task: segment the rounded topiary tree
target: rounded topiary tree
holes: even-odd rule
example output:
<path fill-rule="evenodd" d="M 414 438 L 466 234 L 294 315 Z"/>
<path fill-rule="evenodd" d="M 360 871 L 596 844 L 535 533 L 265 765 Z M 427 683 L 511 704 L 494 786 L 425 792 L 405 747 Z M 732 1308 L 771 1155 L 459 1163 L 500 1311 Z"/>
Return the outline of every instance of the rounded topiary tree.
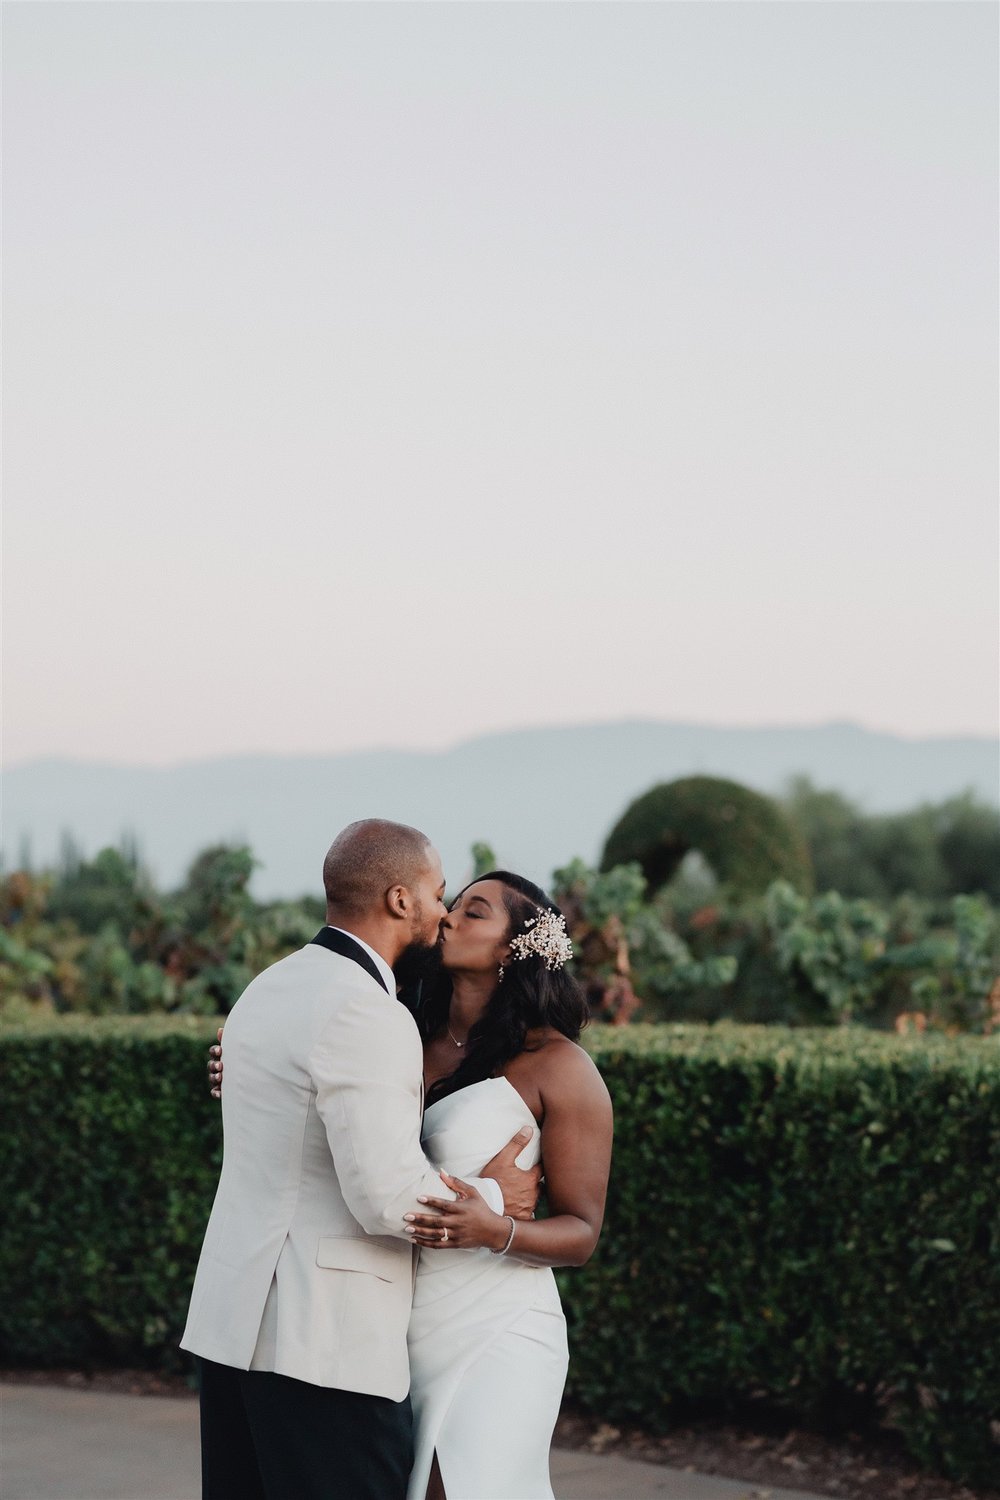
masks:
<path fill-rule="evenodd" d="M 607 838 L 601 864 L 603 870 L 631 861 L 638 861 L 652 891 L 669 881 L 688 852 L 696 849 L 708 862 L 718 879 L 742 894 L 760 891 L 779 877 L 801 888 L 810 885 L 809 857 L 799 833 L 774 801 L 733 781 L 709 776 L 692 776 L 656 786 L 632 802 Z"/>

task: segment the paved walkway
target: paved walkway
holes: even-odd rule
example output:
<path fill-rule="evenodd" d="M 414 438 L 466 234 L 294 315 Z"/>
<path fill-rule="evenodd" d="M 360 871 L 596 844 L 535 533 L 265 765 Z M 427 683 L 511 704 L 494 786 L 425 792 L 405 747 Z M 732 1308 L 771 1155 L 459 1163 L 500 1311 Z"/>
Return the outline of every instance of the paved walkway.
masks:
<path fill-rule="evenodd" d="M 199 1500 L 198 1413 L 195 1400 L 100 1393 L 61 1387 L 0 1385 L 0 1492 L 5 1500 Z M 552 1454 L 552 1477 L 557 1500 L 820 1500 L 803 1492 L 749 1484 L 618 1458 L 562 1449 Z"/>

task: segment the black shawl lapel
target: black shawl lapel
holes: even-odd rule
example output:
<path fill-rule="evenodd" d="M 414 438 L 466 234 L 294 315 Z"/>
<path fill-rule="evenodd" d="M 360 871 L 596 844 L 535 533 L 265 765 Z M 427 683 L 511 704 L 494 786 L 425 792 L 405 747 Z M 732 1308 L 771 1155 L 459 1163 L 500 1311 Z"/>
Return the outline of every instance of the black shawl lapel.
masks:
<path fill-rule="evenodd" d="M 384 991 L 389 993 L 384 979 L 371 957 L 357 941 L 342 931 L 333 929 L 329 926 L 324 926 L 311 941 L 331 951 L 354 961 L 373 977 Z"/>

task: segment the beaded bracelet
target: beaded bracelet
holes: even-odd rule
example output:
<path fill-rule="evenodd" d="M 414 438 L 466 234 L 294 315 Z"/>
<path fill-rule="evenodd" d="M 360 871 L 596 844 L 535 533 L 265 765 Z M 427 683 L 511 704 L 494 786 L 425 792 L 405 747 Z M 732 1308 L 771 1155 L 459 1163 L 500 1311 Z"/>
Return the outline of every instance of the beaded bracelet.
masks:
<path fill-rule="evenodd" d="M 515 1219 L 509 1215 L 503 1215 L 509 1221 L 511 1228 L 507 1239 L 502 1249 L 497 1250 L 491 1249 L 490 1253 L 497 1256 L 505 1255 L 508 1251 L 513 1241 L 516 1225 Z"/>

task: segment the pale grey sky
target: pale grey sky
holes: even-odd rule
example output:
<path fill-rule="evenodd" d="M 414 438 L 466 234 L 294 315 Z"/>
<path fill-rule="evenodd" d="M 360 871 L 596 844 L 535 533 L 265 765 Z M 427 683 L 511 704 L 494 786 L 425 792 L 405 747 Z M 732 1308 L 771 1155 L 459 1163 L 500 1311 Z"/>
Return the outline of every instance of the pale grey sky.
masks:
<path fill-rule="evenodd" d="M 6 753 L 11 762 L 51 754 L 153 764 L 236 751 L 327 751 L 376 745 L 439 746 L 486 729 L 637 716 L 721 723 L 812 723 L 845 718 L 907 734 L 993 733 L 997 725 L 997 7 L 991 3 L 11 4 L 5 5 Z"/>

